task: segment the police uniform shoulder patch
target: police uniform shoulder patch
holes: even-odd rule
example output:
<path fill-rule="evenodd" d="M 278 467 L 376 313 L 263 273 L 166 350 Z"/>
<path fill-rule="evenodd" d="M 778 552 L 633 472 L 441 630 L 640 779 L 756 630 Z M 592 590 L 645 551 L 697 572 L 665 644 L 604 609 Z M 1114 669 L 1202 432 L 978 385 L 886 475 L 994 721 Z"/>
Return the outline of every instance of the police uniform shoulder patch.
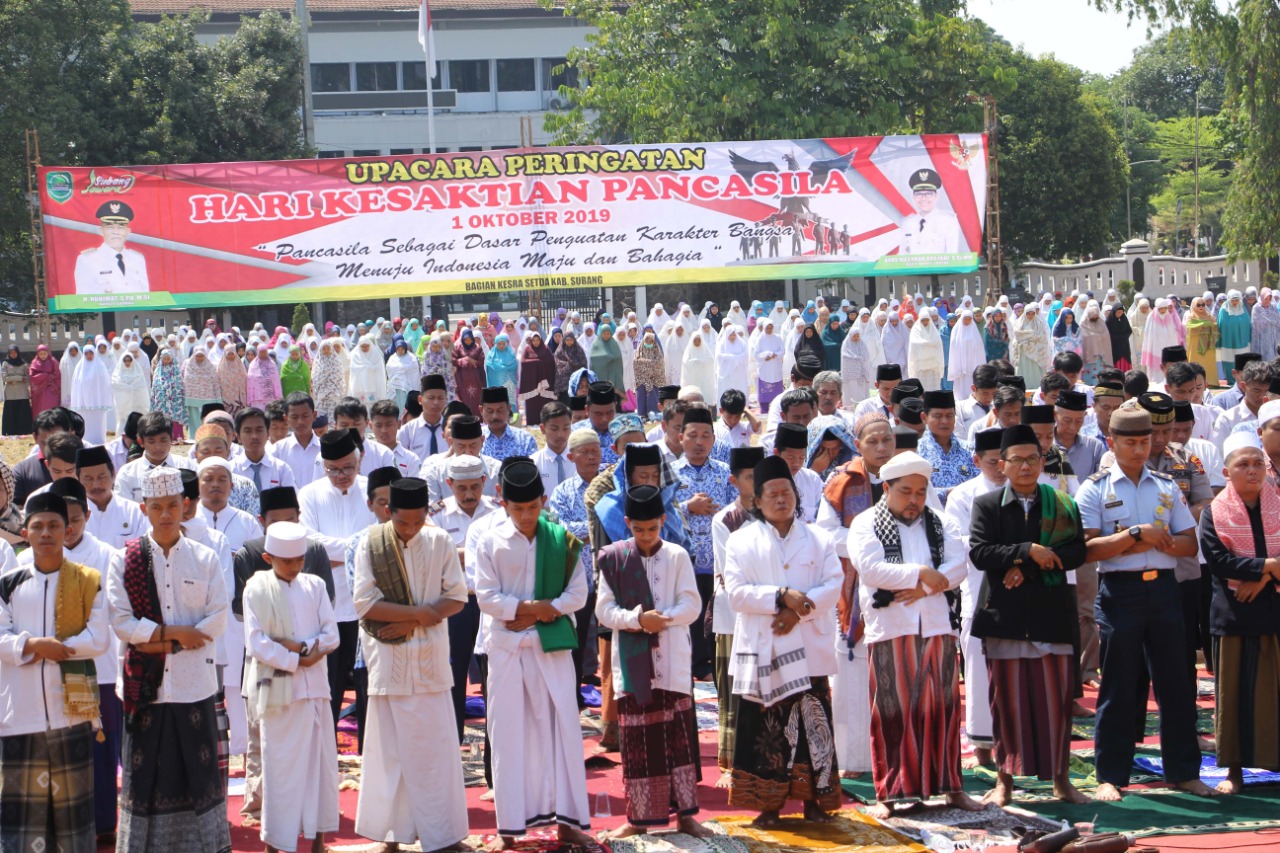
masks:
<path fill-rule="evenodd" d="M 1150 472 L 1155 476 L 1163 479 L 1172 481 L 1174 478 L 1171 474 L 1164 472 L 1154 470 Z"/>
<path fill-rule="evenodd" d="M 1202 462 L 1196 454 L 1192 453 L 1188 453 L 1189 461 L 1199 474 L 1206 474 L 1206 471 Z"/>
<path fill-rule="evenodd" d="M 1085 479 L 1090 482 L 1100 482 L 1108 476 L 1110 470 L 1099 470 Z"/>

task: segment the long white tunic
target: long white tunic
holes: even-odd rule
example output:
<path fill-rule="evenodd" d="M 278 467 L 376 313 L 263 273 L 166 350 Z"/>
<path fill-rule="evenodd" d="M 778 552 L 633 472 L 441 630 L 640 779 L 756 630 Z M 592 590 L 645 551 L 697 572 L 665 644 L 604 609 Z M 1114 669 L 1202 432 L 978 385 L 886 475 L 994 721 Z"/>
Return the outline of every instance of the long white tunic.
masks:
<path fill-rule="evenodd" d="M 371 525 L 376 520 L 367 503 L 367 479 L 358 475 L 355 483 L 343 493 L 335 488 L 327 477 L 304 486 L 299 493 L 300 522 L 316 534 L 312 537 L 325 547 L 332 563 L 341 564 L 345 562 L 345 550 L 350 537 Z M 358 617 L 352 602 L 352 593 L 345 572 L 334 572 L 335 597 L 334 602 L 335 617 L 340 623 L 353 621 Z"/>

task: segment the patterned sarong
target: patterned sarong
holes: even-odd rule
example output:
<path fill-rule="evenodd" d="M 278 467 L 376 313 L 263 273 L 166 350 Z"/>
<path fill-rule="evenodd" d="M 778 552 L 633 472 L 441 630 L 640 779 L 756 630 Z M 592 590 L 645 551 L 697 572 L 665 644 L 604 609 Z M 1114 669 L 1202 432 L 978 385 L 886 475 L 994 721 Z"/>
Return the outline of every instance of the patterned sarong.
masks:
<path fill-rule="evenodd" d="M 763 812 L 782 809 L 788 800 L 814 801 L 828 813 L 843 805 L 834 743 L 829 680 L 825 677 L 814 677 L 809 690 L 791 695 L 769 707 L 753 701 L 741 701 L 738 706 L 731 785 L 728 800 L 732 807 Z"/>
<path fill-rule="evenodd" d="M 921 801 L 935 795 L 962 791 L 959 732 L 962 715 L 959 691 L 955 636 L 943 635 L 926 638 L 909 635 L 867 645 L 872 707 L 871 738 L 873 775 L 876 797 L 879 802 Z"/>
<path fill-rule="evenodd" d="M 26 735 L 17 735 L 0 738 L 0 851 L 65 851 L 69 853 L 92 853 L 96 848 L 93 773 L 93 752 L 94 734 L 91 723 L 83 722 L 70 727 Z"/>
<path fill-rule="evenodd" d="M 197 853 L 229 853 L 231 848 L 223 780 L 217 752 L 217 728 L 214 696 L 194 703 L 156 703 L 138 714 L 136 727 L 126 730 L 123 746 L 124 775 L 120 795 L 118 850 Z"/>
<path fill-rule="evenodd" d="M 995 758 L 1001 770 L 1015 776 L 1033 776 L 1049 781 L 1067 771 L 1070 758 L 1071 710 L 1074 689 L 1073 656 L 1048 654 L 1037 658 L 988 659 L 989 691 L 995 747 Z"/>
<path fill-rule="evenodd" d="M 635 826 L 667 826 L 672 812 L 681 817 L 694 814 L 699 810 L 697 797 L 698 763 L 696 724 L 692 700 L 688 695 L 655 688 L 648 703 L 643 705 L 632 695 L 624 694 L 618 698 L 622 767 L 628 821 Z"/>

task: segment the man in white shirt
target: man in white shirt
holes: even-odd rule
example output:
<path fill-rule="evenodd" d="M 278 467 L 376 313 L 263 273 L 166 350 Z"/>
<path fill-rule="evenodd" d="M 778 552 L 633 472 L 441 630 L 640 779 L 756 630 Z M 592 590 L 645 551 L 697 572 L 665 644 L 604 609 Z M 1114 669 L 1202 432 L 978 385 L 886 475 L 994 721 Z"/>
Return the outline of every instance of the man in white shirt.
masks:
<path fill-rule="evenodd" d="M 998 374 L 995 367 L 989 364 L 980 364 L 973 370 L 970 395 L 966 398 L 958 402 L 956 409 L 956 423 L 954 433 L 967 439 L 972 425 L 989 414 L 998 385 Z"/>
<path fill-rule="evenodd" d="M 116 494 L 135 502 L 142 502 L 144 494 L 144 484 L 149 472 L 160 467 L 195 470 L 195 463 L 187 457 L 176 456 L 171 453 L 172 439 L 172 420 L 159 410 L 146 413 L 139 421 L 138 428 L 139 441 L 143 448 L 143 455 L 126 464 L 117 472 L 114 487 Z"/>
<path fill-rule="evenodd" d="M 0 743 L 4 757 L 5 808 L 0 813 L 0 829 L 6 849 L 88 851 L 95 850 L 94 769 L 88 758 L 98 724 L 100 691 L 88 663 L 109 650 L 109 629 L 99 569 L 67 561 L 64 550 L 68 518 L 67 502 L 58 494 L 48 493 L 33 497 L 28 504 L 23 531 L 34 551 L 30 565 L 20 567 L 0 577 L 0 685 L 5 695 L 23 700 L 6 702 L 0 721 Z M 55 623 L 69 632 L 62 640 L 53 635 Z M 88 681 L 74 683 L 67 675 L 83 676 Z"/>
<path fill-rule="evenodd" d="M 692 654 L 687 627 L 697 621 L 702 604 L 689 554 L 681 547 L 661 540 L 665 511 L 660 491 L 652 486 L 638 486 L 626 494 L 625 517 L 631 538 L 605 546 L 597 557 L 600 574 L 596 616 L 601 625 L 615 631 L 612 660 L 600 663 L 614 668 L 614 683 L 625 687 L 618 694 L 627 823 L 608 834 L 609 839 L 644 834 L 649 827 L 667 827 L 673 810 L 678 817 L 678 830 L 698 838 L 712 835 L 693 816 L 699 809 L 696 785 L 687 784 L 698 775 L 698 745 L 690 735 L 696 728 L 692 698 Z"/>
<path fill-rule="evenodd" d="M 543 480 L 545 492 L 550 495 L 560 483 L 572 477 L 575 468 L 568 456 L 568 447 L 571 428 L 570 412 L 567 406 L 560 402 L 551 402 L 543 407 L 540 418 L 540 427 L 545 440 L 545 446 L 530 456 L 538 467 Z"/>
<path fill-rule="evenodd" d="M 350 431 L 360 450 L 360 474 L 367 477 L 372 470 L 382 467 L 397 467 L 395 457 L 389 449 L 376 441 L 370 441 L 367 437 L 369 423 L 368 408 L 355 397 L 344 397 L 335 405 L 333 423 L 330 429 L 346 429 Z M 317 459 L 318 470 L 323 470 L 323 459 Z"/>
<path fill-rule="evenodd" d="M 448 534 L 427 522 L 428 496 L 424 480 L 404 477 L 390 484 L 390 522 L 373 527 L 354 558 L 354 601 L 362 619 L 361 645 L 369 676 L 369 700 L 364 772 L 355 830 L 365 837 L 383 841 L 380 851 L 397 851 L 400 845 L 420 840 L 423 850 L 439 850 L 459 844 L 468 834 L 467 806 L 458 744 L 453 735 L 446 620 L 462 608 L 467 596 L 456 549 Z"/>
<path fill-rule="evenodd" d="M 750 446 L 752 435 L 760 431 L 760 421 L 746 409 L 746 395 L 736 389 L 728 389 L 721 395 L 719 407 L 719 417 L 714 430 L 715 438 L 727 444 L 731 449 Z"/>
<path fill-rule="evenodd" d="M 860 402 L 855 407 L 853 413 L 855 423 L 865 414 L 875 411 L 880 411 L 892 420 L 893 416 L 893 407 L 896 402 L 893 398 L 893 391 L 902 379 L 902 367 L 896 364 L 882 364 L 877 367 L 876 378 L 874 385 L 877 394 Z"/>
<path fill-rule="evenodd" d="M 486 472 L 483 464 L 477 456 L 450 456 L 447 465 L 448 484 L 452 492 L 451 496 L 433 505 L 431 511 L 432 523 L 449 534 L 463 567 L 467 590 L 467 599 L 460 611 L 448 618 L 448 633 L 453 681 L 452 693 L 459 743 L 463 743 L 468 672 L 479 629 L 480 611 L 475 598 L 473 574 L 465 562 L 465 547 L 467 535 L 472 523 L 499 509 L 496 500 L 483 494 Z"/>
<path fill-rule="evenodd" d="M 542 518 L 545 496 L 537 467 L 530 462 L 514 462 L 503 471 L 503 504 L 509 518 L 491 529 L 477 547 L 475 574 L 479 608 L 493 620 L 489 639 L 488 718 L 492 747 L 498 848 L 509 848 L 532 827 L 555 823 L 561 843 L 592 844 L 584 832 L 590 824 L 579 717 L 571 652 L 577 641 L 571 615 L 584 605 L 588 587 L 576 553 L 581 544 L 561 527 Z M 545 549 L 549 563 L 544 564 L 537 557 Z M 544 549 L 542 537 L 552 538 Z"/>
<path fill-rule="evenodd" d="M 308 547 L 308 531 L 299 524 L 285 521 L 274 524 L 266 535 L 263 557 L 271 566 L 271 570 L 254 573 L 244 588 L 243 602 L 246 642 L 249 653 L 246 676 L 249 700 L 260 722 L 263 802 L 261 838 L 270 850 L 295 851 L 298 836 L 312 840 L 311 853 L 324 853 L 324 834 L 339 828 L 337 750 L 330 716 L 328 675 L 320 664 L 339 644 L 338 632 L 325 583 L 320 578 L 302 573 Z"/>
<path fill-rule="evenodd" d="M 498 461 L 482 454 L 484 438 L 481 422 L 477 417 L 460 414 L 447 417 L 446 432 L 451 441 L 449 452 L 430 458 L 423 463 L 421 477 L 427 482 L 431 502 L 435 503 L 451 494 L 447 482 L 447 461 L 450 456 L 467 455 L 479 457 L 486 467 L 486 479 L 485 494 L 493 496 L 499 465 Z"/>
<path fill-rule="evenodd" d="M 295 486 L 295 478 L 291 468 L 268 451 L 269 424 L 265 412 L 256 408 L 246 408 L 237 413 L 235 420 L 237 440 L 242 451 L 231 460 L 231 472 L 249 479 L 259 493 L 265 489 Z"/>
<path fill-rule="evenodd" d="M 975 757 L 981 766 L 991 765 L 995 743 L 988 689 L 987 665 L 982 640 L 971 634 L 977 599 L 982 588 L 983 574 L 967 559 L 970 524 L 974 499 L 980 495 L 1000 488 L 1008 481 L 1000 465 L 1002 429 L 989 429 L 978 432 L 975 441 L 973 459 L 979 474 L 956 487 L 950 493 L 945 512 L 956 524 L 961 536 L 965 559 L 966 576 L 960 587 L 961 601 L 961 624 L 960 641 L 963 653 L 966 690 L 965 715 L 965 733 L 975 748 Z"/>
<path fill-rule="evenodd" d="M 944 795 L 951 806 L 980 812 L 985 806 L 964 794 L 960 770 L 960 701 L 955 634 L 944 592 L 960 585 L 965 577 L 965 556 L 961 534 L 954 521 L 926 505 L 933 469 L 932 463 L 910 450 L 894 457 L 881 468 L 886 499 L 855 519 L 848 532 L 849 557 L 860 579 L 859 605 L 865 622 L 870 666 L 872 713 L 871 741 L 877 805 L 867 812 L 881 820 L 891 815 L 895 803 Z M 915 700 L 919 696 L 932 697 L 927 703 Z M 905 743 L 917 745 L 909 752 L 902 747 Z"/>
<path fill-rule="evenodd" d="M 377 447 L 390 451 L 392 464 L 406 477 L 416 477 L 421 467 L 420 457 L 400 444 L 398 440 L 399 410 L 393 400 L 379 400 L 372 405 L 370 425 L 375 438 Z"/>
<path fill-rule="evenodd" d="M 909 179 L 915 211 L 903 218 L 901 225 L 902 232 L 899 253 L 905 255 L 915 254 L 941 255 L 970 252 L 969 248 L 955 216 L 950 213 L 937 209 L 938 197 L 942 184 L 939 174 L 931 168 L 925 167 L 912 172 Z"/>
<path fill-rule="evenodd" d="M 224 534 L 233 553 L 241 548 L 246 541 L 262 534 L 262 529 L 256 517 L 230 505 L 228 501 L 231 490 L 231 462 L 219 456 L 209 456 L 200 462 L 197 471 L 200 488 L 200 498 L 197 514 L 208 526 Z"/>
<path fill-rule="evenodd" d="M 295 488 L 300 489 L 322 477 L 323 473 L 317 461 L 320 454 L 319 439 L 314 433 L 312 428 L 316 415 L 313 399 L 308 395 L 300 392 L 291 392 L 285 400 L 286 416 L 290 434 L 276 443 L 271 450 L 272 455 L 287 465 L 293 474 Z"/>
<path fill-rule="evenodd" d="M 445 376 L 437 374 L 428 374 L 421 378 L 421 390 L 418 400 L 421 410 L 420 416 L 414 418 L 399 429 L 398 442 L 423 460 L 448 449 L 443 432 L 446 406 L 448 400 Z"/>
<path fill-rule="evenodd" d="M 373 523 L 373 515 L 367 503 L 367 479 L 360 475 L 360 453 L 351 430 L 337 429 L 328 431 L 318 442 L 324 476 L 300 490 L 301 523 L 314 532 L 314 539 L 326 547 L 333 567 L 345 566 L 345 550 L 351 536 Z M 332 708 L 335 726 L 339 716 L 349 677 L 355 661 L 358 638 L 357 617 L 345 571 L 334 571 L 335 590 L 334 609 L 341 641 L 339 649 L 328 658 Z"/>
<path fill-rule="evenodd" d="M 808 443 L 808 429 L 798 424 L 785 423 L 779 425 L 774 444 L 774 452 L 786 461 L 800 496 L 802 518 L 809 523 L 815 523 L 822 498 L 823 483 L 819 474 L 805 467 Z"/>
<path fill-rule="evenodd" d="M 182 535 L 181 522 L 187 504 L 179 471 L 164 466 L 148 473 L 144 484 L 143 507 L 152 526 L 150 534 L 131 541 L 113 560 L 106 585 L 113 630 L 126 647 L 123 672 L 123 696 L 126 725 L 122 751 L 124 755 L 118 851 L 149 851 L 160 837 L 170 849 L 213 853 L 230 848 L 223 775 L 215 759 L 199 764 L 183 760 L 186 755 L 217 755 L 218 741 L 215 700 L 218 689 L 214 645 L 225 629 L 229 603 L 217 554 Z"/>
<path fill-rule="evenodd" d="M 1271 378 L 1270 363 L 1262 361 L 1254 361 L 1247 364 L 1242 374 L 1242 378 L 1245 388 L 1243 398 L 1239 404 L 1220 413 L 1215 420 L 1213 442 L 1221 447 L 1228 436 L 1238 425 L 1257 421 L 1257 411 L 1267 399 Z"/>

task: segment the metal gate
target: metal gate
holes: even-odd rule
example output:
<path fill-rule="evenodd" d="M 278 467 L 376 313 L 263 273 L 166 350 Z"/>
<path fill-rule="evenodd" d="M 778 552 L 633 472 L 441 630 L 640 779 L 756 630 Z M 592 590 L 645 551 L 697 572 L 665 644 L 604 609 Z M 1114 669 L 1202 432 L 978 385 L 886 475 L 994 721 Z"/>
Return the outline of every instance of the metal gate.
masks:
<path fill-rule="evenodd" d="M 528 291 L 482 293 L 447 296 L 439 298 L 449 315 L 450 323 L 455 319 L 483 313 L 495 312 L 505 319 L 527 312 L 530 304 Z M 541 291 L 541 313 L 544 319 L 555 316 L 557 309 L 564 308 L 567 312 L 578 311 L 585 320 L 594 320 L 600 311 L 605 310 L 604 290 L 600 288 L 572 288 Z"/>

